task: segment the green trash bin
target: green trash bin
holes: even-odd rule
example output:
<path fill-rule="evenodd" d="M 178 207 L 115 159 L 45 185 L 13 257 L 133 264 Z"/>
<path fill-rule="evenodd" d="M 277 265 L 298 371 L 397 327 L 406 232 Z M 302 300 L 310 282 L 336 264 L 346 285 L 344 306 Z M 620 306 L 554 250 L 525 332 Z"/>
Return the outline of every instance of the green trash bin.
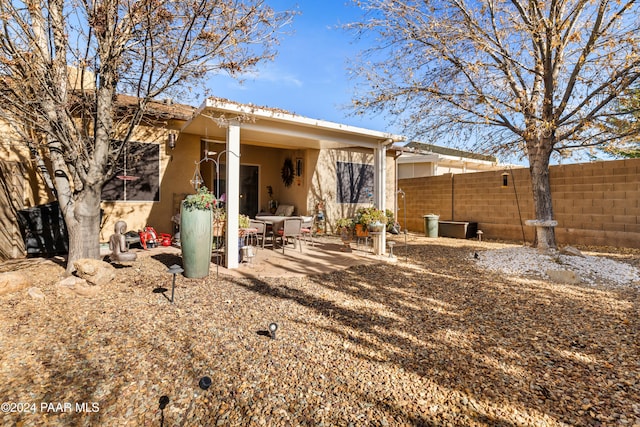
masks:
<path fill-rule="evenodd" d="M 426 237 L 434 238 L 438 238 L 438 225 L 439 215 L 431 214 L 423 216 L 424 220 L 425 234 Z"/>

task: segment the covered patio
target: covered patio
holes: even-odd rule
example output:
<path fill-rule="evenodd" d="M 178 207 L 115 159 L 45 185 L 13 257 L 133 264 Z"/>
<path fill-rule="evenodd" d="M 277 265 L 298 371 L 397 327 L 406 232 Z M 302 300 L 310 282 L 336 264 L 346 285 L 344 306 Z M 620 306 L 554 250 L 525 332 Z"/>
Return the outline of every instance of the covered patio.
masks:
<path fill-rule="evenodd" d="M 209 277 L 222 276 L 257 278 L 302 277 L 339 271 L 358 265 L 373 265 L 381 262 L 390 263 L 395 263 L 398 258 L 387 255 L 375 255 L 372 251 L 372 247 L 358 246 L 354 241 L 347 250 L 338 237 L 332 236 L 322 236 L 314 239 L 314 245 L 303 243 L 302 251 L 289 247 L 284 253 L 280 250 L 273 250 L 269 248 L 259 248 L 254 251 L 255 255 L 252 259 L 246 259 L 238 263 L 238 267 L 230 269 L 225 266 L 223 256 L 217 257 L 215 252 L 212 256 Z M 179 247 L 158 247 L 147 251 L 135 250 L 139 257 L 173 255 L 177 259 L 182 255 Z"/>
<path fill-rule="evenodd" d="M 238 214 L 245 213 L 251 215 L 264 210 L 267 199 L 267 187 L 275 188 L 281 203 L 290 203 L 296 206 L 296 215 L 314 215 L 317 202 L 325 203 L 329 221 L 333 221 L 342 215 L 348 204 L 336 196 L 336 162 L 343 158 L 357 164 L 364 164 L 367 155 L 373 162 L 373 178 L 370 203 L 384 211 L 389 199 L 387 188 L 396 178 L 387 174 L 395 169 L 388 163 L 388 150 L 393 143 L 403 140 L 397 135 L 303 117 L 279 110 L 240 104 L 210 97 L 181 128 L 176 144 L 188 147 L 181 155 L 181 164 L 188 165 L 190 161 L 196 164 L 194 175 L 201 174 L 203 183 L 220 197 L 223 193 L 226 202 L 225 269 L 239 268 L 238 245 Z M 280 183 L 281 161 L 295 158 L 295 177 L 289 185 Z M 377 246 L 377 255 L 385 255 L 385 237 L 383 233 Z"/>

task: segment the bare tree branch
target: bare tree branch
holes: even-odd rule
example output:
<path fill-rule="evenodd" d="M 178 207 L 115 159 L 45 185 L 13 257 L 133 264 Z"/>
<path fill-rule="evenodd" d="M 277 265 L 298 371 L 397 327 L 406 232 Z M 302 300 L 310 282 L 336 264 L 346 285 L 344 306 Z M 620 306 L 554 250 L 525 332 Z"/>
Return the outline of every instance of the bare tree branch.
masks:
<path fill-rule="evenodd" d="M 275 12 L 262 0 L 0 0 L 0 103 L 0 118 L 16 127 L 17 134 L 36 156 L 48 161 L 51 166 L 46 172 L 56 191 L 70 236 L 69 264 L 78 257 L 96 257 L 99 252 L 99 204 L 102 185 L 113 174 L 118 158 L 147 113 L 154 98 L 180 96 L 204 85 L 204 77 L 209 73 L 241 74 L 274 57 L 279 31 L 292 19 L 292 12 Z M 125 109 L 118 108 L 117 93 L 137 97 L 137 103 Z"/>
<path fill-rule="evenodd" d="M 612 2 L 605 0 L 527 0 L 437 0 L 409 1 L 362 0 L 357 2 L 365 12 L 363 20 L 345 26 L 359 37 L 374 35 L 378 42 L 362 53 L 353 66 L 358 85 L 353 102 L 355 115 L 369 111 L 394 113 L 405 124 L 405 131 L 414 138 L 425 137 L 462 148 L 480 150 L 487 154 L 509 153 L 528 158 L 532 173 L 536 215 L 541 219 L 550 219 L 553 215 L 548 180 L 548 166 L 552 153 L 614 144 L 625 137 L 607 124 L 617 107 L 616 99 L 640 79 L 640 10 L 635 0 Z"/>

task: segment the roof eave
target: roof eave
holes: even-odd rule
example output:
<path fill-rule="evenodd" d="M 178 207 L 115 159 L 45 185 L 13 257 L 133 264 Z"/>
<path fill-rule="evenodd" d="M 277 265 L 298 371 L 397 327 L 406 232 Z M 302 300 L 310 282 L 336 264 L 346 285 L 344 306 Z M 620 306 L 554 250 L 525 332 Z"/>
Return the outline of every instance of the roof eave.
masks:
<path fill-rule="evenodd" d="M 317 128 L 342 133 L 361 136 L 376 140 L 381 144 L 388 145 L 398 142 L 404 141 L 404 136 L 369 129 L 301 116 L 282 110 L 237 103 L 217 98 L 208 98 L 203 105 L 198 110 L 195 114 L 200 114 L 208 108 L 223 112 L 234 114 L 240 116 L 246 116 L 291 124 L 300 126 Z"/>

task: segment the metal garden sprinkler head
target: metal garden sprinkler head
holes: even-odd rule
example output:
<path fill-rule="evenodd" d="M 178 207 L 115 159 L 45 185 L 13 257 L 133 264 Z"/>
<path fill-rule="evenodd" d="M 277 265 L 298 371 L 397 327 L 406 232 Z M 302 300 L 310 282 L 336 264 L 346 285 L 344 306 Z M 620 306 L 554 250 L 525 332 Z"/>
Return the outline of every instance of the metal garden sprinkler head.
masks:
<path fill-rule="evenodd" d="M 269 330 L 271 339 L 276 339 L 276 332 L 278 328 L 278 325 L 275 323 L 270 323 L 269 326 Z"/>

